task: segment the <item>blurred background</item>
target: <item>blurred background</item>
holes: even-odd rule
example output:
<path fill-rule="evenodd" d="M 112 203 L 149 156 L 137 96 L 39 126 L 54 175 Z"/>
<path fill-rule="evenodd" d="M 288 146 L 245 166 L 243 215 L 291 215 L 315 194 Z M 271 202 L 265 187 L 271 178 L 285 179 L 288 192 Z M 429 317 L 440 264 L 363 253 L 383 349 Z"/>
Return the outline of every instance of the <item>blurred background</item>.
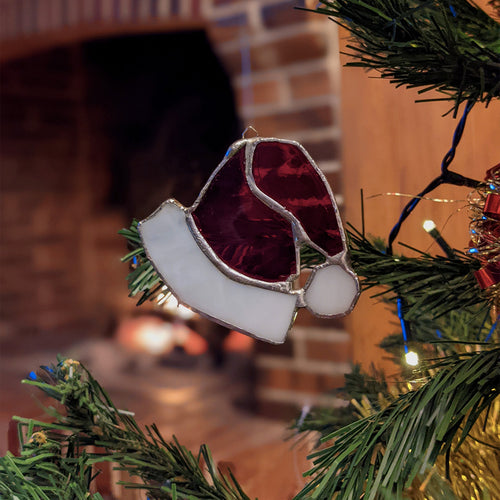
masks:
<path fill-rule="evenodd" d="M 287 421 L 314 404 L 343 406 L 333 390 L 343 385 L 343 376 L 353 361 L 392 370 L 376 343 L 398 328 L 385 306 L 363 296 L 354 313 L 347 320 L 321 321 L 302 310 L 288 340 L 281 347 L 265 344 L 213 324 L 172 301 L 135 307 L 135 300 L 127 297 L 127 266 L 119 262 L 127 247 L 116 231 L 150 214 L 163 200 L 173 196 L 188 207 L 230 145 L 249 124 L 262 135 L 300 140 L 330 181 L 344 219 L 361 228 L 360 188 L 364 190 L 366 232 L 386 238 L 408 198 L 393 194 L 415 194 L 437 175 L 442 156 L 449 148 L 456 121 L 448 112 L 449 103 L 413 104 L 418 94 L 389 86 L 388 82 L 368 78 L 364 71 L 342 67 L 346 36 L 328 19 L 293 7 L 314 7 L 315 2 L 291 0 L 0 0 L 0 222 L 1 226 L 0 351 L 0 452 L 5 453 L 11 415 L 40 417 L 40 409 L 20 380 L 39 365 L 54 362 L 57 353 L 83 361 L 111 394 L 117 406 L 133 410 L 142 423 L 156 422 L 166 437 L 174 433 L 192 450 L 207 442 L 219 463 L 230 465 L 248 492 L 262 499 L 291 498 L 303 483 L 299 471 L 306 470 L 307 443 L 283 442 Z M 450 244 L 459 248 L 468 247 L 467 189 L 441 187 L 432 196 L 454 202 L 422 202 L 402 231 L 400 240 L 426 251 L 439 252 L 422 227 L 422 221 L 432 218 Z M 453 169 L 478 180 L 498 161 L 498 102 L 486 109 L 473 109 Z M 106 473 L 100 488 L 110 498 L 135 498 L 131 492 L 118 491 Z M 281 463 L 279 475 L 268 464 Z"/>

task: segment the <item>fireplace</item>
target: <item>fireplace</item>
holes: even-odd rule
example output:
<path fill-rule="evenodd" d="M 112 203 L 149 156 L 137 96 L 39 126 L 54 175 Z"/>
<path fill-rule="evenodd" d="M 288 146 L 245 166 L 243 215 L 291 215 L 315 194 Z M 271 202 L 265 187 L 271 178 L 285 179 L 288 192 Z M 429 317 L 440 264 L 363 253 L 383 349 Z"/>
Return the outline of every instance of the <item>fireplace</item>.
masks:
<path fill-rule="evenodd" d="M 1 301 L 1 339 L 5 353 L 47 347 L 51 342 L 62 348 L 80 338 L 112 336 L 121 320 L 138 311 L 126 292 L 126 267 L 118 261 L 126 249 L 123 240 L 115 234 L 134 217 L 140 218 L 150 213 L 162 201 L 172 195 L 188 206 L 228 147 L 246 125 L 253 125 L 260 134 L 299 140 L 312 155 L 329 180 L 342 207 L 340 154 L 338 41 L 334 25 L 327 20 L 292 7 L 306 5 L 304 1 L 274 0 L 255 2 L 229 0 L 56 2 L 34 1 L 32 11 L 22 2 L 2 1 L 2 107 L 1 256 L 4 268 Z M 290 416 L 306 403 L 338 404 L 336 399 L 323 393 L 342 384 L 342 374 L 349 369 L 350 341 L 341 321 L 318 321 L 301 311 L 290 338 L 282 347 L 256 343 L 254 357 L 257 372 L 255 390 L 259 412 L 276 417 Z"/>

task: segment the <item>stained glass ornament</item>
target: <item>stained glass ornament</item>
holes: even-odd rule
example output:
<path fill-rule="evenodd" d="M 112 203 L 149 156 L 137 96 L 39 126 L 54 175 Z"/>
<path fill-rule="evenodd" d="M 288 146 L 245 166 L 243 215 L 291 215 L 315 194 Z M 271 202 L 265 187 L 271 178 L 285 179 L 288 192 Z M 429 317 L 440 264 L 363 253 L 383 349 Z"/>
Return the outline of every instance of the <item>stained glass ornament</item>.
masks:
<path fill-rule="evenodd" d="M 343 316 L 352 310 L 359 294 L 359 281 L 349 265 L 345 237 L 337 206 L 326 179 L 302 145 L 294 141 L 272 138 L 245 138 L 233 143 L 191 207 L 184 207 L 174 199 L 167 200 L 150 216 L 138 225 L 145 250 L 161 278 L 180 303 L 223 325 L 271 343 L 283 343 L 294 321 L 298 308 L 305 307 L 316 316 L 329 318 Z M 324 262 L 313 268 L 304 288 L 297 288 L 296 282 L 300 272 L 300 249 L 305 245 L 324 256 Z"/>

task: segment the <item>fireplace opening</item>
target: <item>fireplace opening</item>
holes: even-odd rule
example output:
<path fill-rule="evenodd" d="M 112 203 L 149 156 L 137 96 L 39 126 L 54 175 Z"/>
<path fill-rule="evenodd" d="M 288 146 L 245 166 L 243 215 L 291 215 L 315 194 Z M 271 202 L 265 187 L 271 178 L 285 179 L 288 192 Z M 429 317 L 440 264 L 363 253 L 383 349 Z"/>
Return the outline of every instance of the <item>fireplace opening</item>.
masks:
<path fill-rule="evenodd" d="M 141 219 L 149 215 L 167 198 L 174 197 L 186 206 L 191 205 L 213 170 L 223 157 L 228 145 L 240 135 L 240 128 L 230 81 L 203 31 L 108 38 L 89 42 L 82 46 L 84 64 L 88 68 L 90 108 L 105 119 L 100 121 L 110 145 L 109 156 L 110 175 L 109 204 L 121 208 L 128 219 Z M 229 330 L 202 319 L 176 304 L 168 310 L 169 303 L 156 304 L 156 308 L 146 308 L 120 321 L 117 327 L 117 339 L 131 350 L 160 356 L 162 363 L 182 368 L 196 366 L 198 357 L 207 353 L 213 366 L 222 366 L 229 346 Z M 246 348 L 249 343 L 241 340 L 238 345 Z"/>
<path fill-rule="evenodd" d="M 152 303 L 136 309 L 134 300 L 127 297 L 126 266 L 118 261 L 126 251 L 125 240 L 116 234 L 134 218 L 143 219 L 171 196 L 189 207 L 229 146 L 242 133 L 230 81 L 203 30 L 108 37 L 59 48 L 3 64 L 2 107 L 1 257 L 5 268 L 1 299 L 2 351 L 11 353 L 57 349 L 62 353 L 88 339 L 116 339 L 125 349 L 138 354 L 161 355 L 167 363 L 189 365 L 188 356 L 206 354 L 217 367 L 224 362 L 224 352 L 248 347 L 248 343 L 235 342 L 228 331 L 199 318 L 183 318 L 178 309 L 171 312 Z"/>
<path fill-rule="evenodd" d="M 239 136 L 240 128 L 230 81 L 203 31 L 185 32 L 111 38 L 89 42 L 83 45 L 83 57 L 90 74 L 89 96 L 92 105 L 107 116 L 106 126 L 111 142 L 110 164 L 112 175 L 110 202 L 124 208 L 130 217 L 142 218 L 148 215 L 169 196 L 173 196 L 187 206 L 191 204 L 211 172 L 221 160 L 229 144 Z"/>

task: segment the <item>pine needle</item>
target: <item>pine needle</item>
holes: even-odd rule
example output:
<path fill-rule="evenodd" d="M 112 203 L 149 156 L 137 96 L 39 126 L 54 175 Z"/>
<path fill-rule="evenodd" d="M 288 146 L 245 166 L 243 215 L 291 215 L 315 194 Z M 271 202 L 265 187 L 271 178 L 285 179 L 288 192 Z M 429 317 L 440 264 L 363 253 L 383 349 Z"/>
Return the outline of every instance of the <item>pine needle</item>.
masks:
<path fill-rule="evenodd" d="M 403 487 L 408 488 L 416 476 L 424 474 L 436 461 L 438 456 L 450 449 L 455 437 L 460 438 L 455 445 L 455 452 L 467 437 L 472 427 L 487 410 L 498 395 L 500 384 L 500 348 L 496 346 L 489 351 L 466 354 L 459 357 L 446 358 L 434 364 L 437 374 L 419 389 L 401 395 L 387 407 L 365 418 L 354 422 L 325 436 L 322 441 L 329 446 L 312 454 L 314 466 L 306 475 L 314 477 L 295 499 L 318 498 L 327 499 L 338 493 L 340 498 L 361 498 L 372 499 L 380 497 L 394 500 L 403 499 Z"/>
<path fill-rule="evenodd" d="M 397 87 L 418 88 L 420 94 L 434 90 L 443 96 L 440 100 L 454 101 L 454 114 L 463 101 L 479 101 L 487 104 L 493 99 L 500 98 L 500 67 L 498 63 L 500 54 L 500 24 L 469 0 L 455 0 L 451 2 L 443 0 L 425 1 L 399 0 L 320 0 L 318 8 L 312 11 L 327 16 L 350 32 L 353 41 L 347 46 L 352 61 L 345 64 L 375 70 Z M 427 100 L 438 100 L 432 97 Z"/>

